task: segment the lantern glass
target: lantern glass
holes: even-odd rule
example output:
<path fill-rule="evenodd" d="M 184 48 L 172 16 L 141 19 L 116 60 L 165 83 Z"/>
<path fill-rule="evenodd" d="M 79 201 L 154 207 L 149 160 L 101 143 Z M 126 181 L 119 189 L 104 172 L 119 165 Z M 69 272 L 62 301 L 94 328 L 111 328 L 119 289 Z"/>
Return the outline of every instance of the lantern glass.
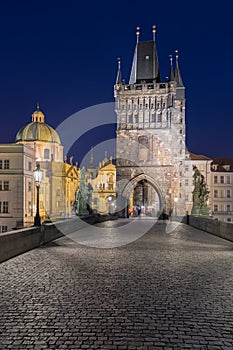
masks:
<path fill-rule="evenodd" d="M 33 172 L 34 177 L 35 181 L 35 182 L 40 183 L 42 180 L 43 171 L 40 169 L 40 165 L 38 163 L 37 166 L 35 170 Z"/>

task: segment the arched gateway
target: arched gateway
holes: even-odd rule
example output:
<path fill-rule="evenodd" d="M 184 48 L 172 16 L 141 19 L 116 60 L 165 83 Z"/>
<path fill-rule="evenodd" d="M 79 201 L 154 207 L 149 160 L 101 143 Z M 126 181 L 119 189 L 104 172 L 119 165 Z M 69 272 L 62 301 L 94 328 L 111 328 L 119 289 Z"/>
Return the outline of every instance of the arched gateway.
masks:
<path fill-rule="evenodd" d="M 145 174 L 141 174 L 136 176 L 129 181 L 124 188 L 122 192 L 122 196 L 125 200 L 125 204 L 124 206 L 125 212 L 125 216 L 137 216 L 136 207 L 140 206 L 141 210 L 141 214 L 145 216 L 152 216 L 154 217 L 159 216 L 164 207 L 165 200 L 160 187 L 156 180 L 149 176 Z"/>

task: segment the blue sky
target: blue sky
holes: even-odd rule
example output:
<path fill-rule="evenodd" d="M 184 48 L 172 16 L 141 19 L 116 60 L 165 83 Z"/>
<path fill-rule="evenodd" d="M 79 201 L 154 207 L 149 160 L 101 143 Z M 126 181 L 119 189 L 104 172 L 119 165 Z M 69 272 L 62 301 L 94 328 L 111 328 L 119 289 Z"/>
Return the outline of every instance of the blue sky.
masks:
<path fill-rule="evenodd" d="M 216 157 L 233 157 L 233 126 L 232 103 L 233 49 L 232 6 L 230 1 L 213 2 L 209 1 L 158 0 L 78 1 L 4 1 L 0 5 L 0 91 L 1 119 L 0 142 L 13 142 L 18 129 L 31 120 L 31 115 L 38 101 L 46 116 L 46 122 L 56 128 L 62 121 L 77 111 L 96 104 L 113 101 L 113 87 L 116 77 L 117 57 L 121 57 L 123 78 L 128 81 L 135 44 L 135 26 L 141 26 L 141 40 L 151 40 L 151 25 L 157 24 L 156 39 L 162 80 L 168 75 L 169 67 L 168 55 L 179 49 L 180 57 L 180 67 L 186 88 L 187 104 L 186 120 L 187 124 L 187 146 L 190 151 Z M 98 143 L 106 137 L 112 138 L 115 134 L 114 127 L 93 133 L 77 141 L 72 151 L 75 159 L 80 160 L 94 143 Z"/>

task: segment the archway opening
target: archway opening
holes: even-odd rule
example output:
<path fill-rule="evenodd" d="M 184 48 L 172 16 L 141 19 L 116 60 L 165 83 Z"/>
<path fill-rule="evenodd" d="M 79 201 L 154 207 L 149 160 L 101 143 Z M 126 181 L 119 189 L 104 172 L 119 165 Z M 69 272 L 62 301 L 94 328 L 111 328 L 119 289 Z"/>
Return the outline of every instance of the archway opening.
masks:
<path fill-rule="evenodd" d="M 151 183 L 147 179 L 143 179 L 138 181 L 130 194 L 129 201 L 128 209 L 128 213 L 130 217 L 159 217 L 161 210 L 161 201 L 159 195 L 157 191 Z"/>

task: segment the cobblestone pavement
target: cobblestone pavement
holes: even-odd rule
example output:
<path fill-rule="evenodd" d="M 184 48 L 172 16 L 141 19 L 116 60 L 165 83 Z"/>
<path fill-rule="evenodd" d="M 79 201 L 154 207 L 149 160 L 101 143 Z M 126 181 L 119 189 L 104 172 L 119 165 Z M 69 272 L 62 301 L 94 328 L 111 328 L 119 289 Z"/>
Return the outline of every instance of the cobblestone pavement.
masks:
<path fill-rule="evenodd" d="M 1 349 L 99 349 L 103 350 L 124 349 L 150 350 L 197 349 L 233 349 L 233 244 L 221 239 L 182 224 L 170 234 L 165 233 L 163 223 L 159 223 L 141 238 L 131 244 L 111 249 L 100 249 L 79 245 L 66 237 L 12 259 L 0 265 L 1 291 L 0 311 Z M 112 227 L 120 223 L 112 222 Z"/>

